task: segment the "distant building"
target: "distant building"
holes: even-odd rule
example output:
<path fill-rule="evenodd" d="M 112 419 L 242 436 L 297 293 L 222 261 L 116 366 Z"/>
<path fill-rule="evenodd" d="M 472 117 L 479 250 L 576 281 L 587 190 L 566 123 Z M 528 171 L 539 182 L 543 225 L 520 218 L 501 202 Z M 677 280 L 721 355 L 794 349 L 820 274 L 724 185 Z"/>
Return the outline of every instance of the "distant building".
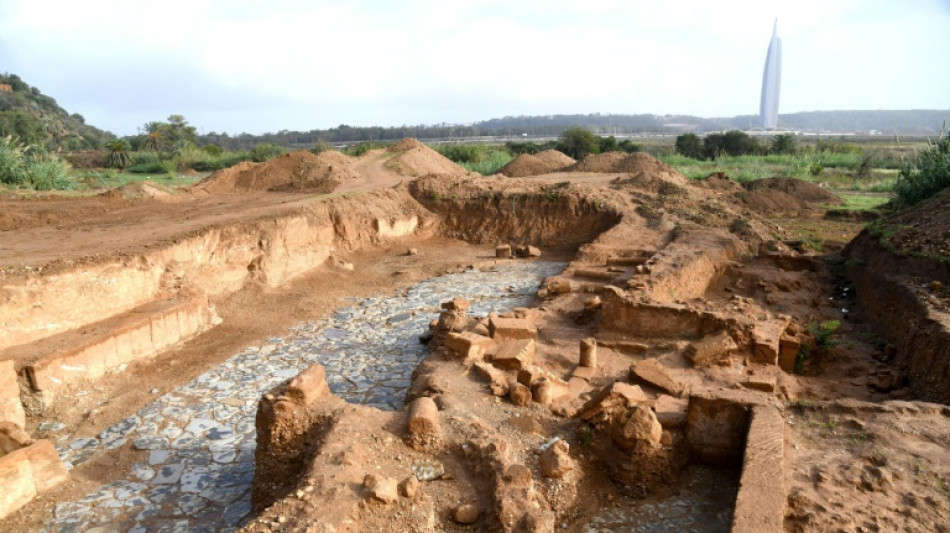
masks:
<path fill-rule="evenodd" d="M 9 84 L 4 83 L 0 83 L 0 92 L 13 92 L 13 87 Z"/>
<path fill-rule="evenodd" d="M 761 127 L 766 130 L 774 130 L 777 126 L 781 78 L 781 40 L 777 35 L 777 18 L 773 27 L 773 32 L 767 54 L 764 70 L 760 106 Z"/>

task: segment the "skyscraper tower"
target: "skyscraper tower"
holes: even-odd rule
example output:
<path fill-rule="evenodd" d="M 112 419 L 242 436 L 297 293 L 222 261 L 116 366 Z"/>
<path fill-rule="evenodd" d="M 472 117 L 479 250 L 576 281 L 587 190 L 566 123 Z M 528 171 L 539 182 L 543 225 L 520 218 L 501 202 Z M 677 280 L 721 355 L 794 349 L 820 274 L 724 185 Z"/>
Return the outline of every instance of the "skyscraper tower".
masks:
<path fill-rule="evenodd" d="M 774 130 L 777 126 L 780 90 L 781 78 L 781 40 L 778 35 L 776 18 L 773 28 L 773 32 L 767 54 L 763 76 L 760 107 L 761 128 L 768 130 Z"/>

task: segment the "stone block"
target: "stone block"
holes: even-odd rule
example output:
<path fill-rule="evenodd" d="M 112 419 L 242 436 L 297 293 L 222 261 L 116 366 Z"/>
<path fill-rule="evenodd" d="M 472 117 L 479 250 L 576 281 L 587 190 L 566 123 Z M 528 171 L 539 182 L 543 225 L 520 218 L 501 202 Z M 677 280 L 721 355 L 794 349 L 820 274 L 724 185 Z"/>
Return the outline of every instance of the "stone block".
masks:
<path fill-rule="evenodd" d="M 538 336 L 537 328 L 527 319 L 507 318 L 492 316 L 489 320 L 489 330 L 491 337 L 497 341 L 529 339 L 537 340 Z"/>
<path fill-rule="evenodd" d="M 739 489 L 735 505 L 731 532 L 738 533 L 779 532 L 784 530 L 784 519 L 786 511 L 787 493 L 784 454 L 784 440 L 785 422 L 779 410 L 769 406 L 757 406 L 752 408 L 751 419 L 746 438 L 746 443 Z"/>
<path fill-rule="evenodd" d="M 764 320 L 757 321 L 753 329 L 753 334 L 754 350 L 752 360 L 756 362 L 770 364 L 778 364 L 781 338 L 792 319 L 789 317 Z"/>
<path fill-rule="evenodd" d="M 643 359 L 633 364 L 630 369 L 630 376 L 631 380 L 640 381 L 676 396 L 681 396 L 684 389 L 683 384 L 671 374 L 669 370 L 655 359 Z"/>
<path fill-rule="evenodd" d="M 723 330 L 715 334 L 704 337 L 703 339 L 692 343 L 685 349 L 684 354 L 692 363 L 694 367 L 706 367 L 719 364 L 726 364 L 731 354 L 737 350 L 738 346 L 729 334 Z"/>
<path fill-rule="evenodd" d="M 37 493 L 42 493 L 57 486 L 69 479 L 69 473 L 53 444 L 47 440 L 39 440 L 23 449 L 29 458 L 33 480 Z"/>
<path fill-rule="evenodd" d="M 802 342 L 798 337 L 785 334 L 780 339 L 778 364 L 783 371 L 791 373 L 794 372 L 795 360 L 802 347 Z"/>
<path fill-rule="evenodd" d="M 544 288 L 547 290 L 548 294 L 554 295 L 561 294 L 566 294 L 572 292 L 572 283 L 570 279 L 558 276 L 549 278 L 544 283 Z"/>
<path fill-rule="evenodd" d="M 638 404 L 625 411 L 618 420 L 611 434 L 612 441 L 619 447 L 626 450 L 630 450 L 638 454 L 646 454 L 660 448 L 663 429 L 652 409 L 645 404 Z"/>
<path fill-rule="evenodd" d="M 318 398 L 327 396 L 330 392 L 326 379 L 326 374 L 323 365 L 319 364 L 313 364 L 290 381 L 286 390 L 285 395 L 293 401 L 304 406 L 308 405 Z"/>
<path fill-rule="evenodd" d="M 506 245 L 502 245 L 496 246 L 495 251 L 497 258 L 512 258 L 512 249 L 510 245 L 504 244 Z"/>
<path fill-rule="evenodd" d="M 496 367 L 506 370 L 520 370 L 532 365 L 534 361 L 535 349 L 535 341 L 530 339 L 523 339 L 499 344 L 488 351 L 487 356 L 488 360 Z"/>
<path fill-rule="evenodd" d="M 474 358 L 479 359 L 489 350 L 496 346 L 496 342 L 492 338 L 468 331 L 461 332 L 452 332 L 445 336 L 444 345 L 461 357 L 466 358 Z"/>
<path fill-rule="evenodd" d="M 755 375 L 748 378 L 749 379 L 741 384 L 747 388 L 771 394 L 774 393 L 776 386 L 776 378 L 774 375 L 764 376 Z"/>
<path fill-rule="evenodd" d="M 476 362 L 472 368 L 476 374 L 489 383 L 489 387 L 495 396 L 507 396 L 510 390 L 510 385 L 508 376 L 503 372 L 491 365 L 483 362 Z"/>
<path fill-rule="evenodd" d="M 33 439 L 18 425 L 12 422 L 6 421 L 0 422 L 0 456 L 4 455 L 28 446 L 33 443 Z"/>
<path fill-rule="evenodd" d="M 655 402 L 654 410 L 658 421 L 664 428 L 673 429 L 683 427 L 686 423 L 687 418 L 688 400 L 674 397 L 667 395 L 660 395 Z"/>
<path fill-rule="evenodd" d="M 4 361 L 0 361 L 0 422 L 9 422 L 16 425 L 21 429 L 25 427 L 25 413 L 20 398 L 20 391 L 17 374 L 15 368 L 15 364 L 13 360 L 8 360 Z"/>
<path fill-rule="evenodd" d="M 50 441 L 40 440 L 30 445 L 0 457 L 0 488 L 0 518 L 0 520 L 28 503 L 39 494 L 53 488 L 69 478 L 69 474 Z"/>

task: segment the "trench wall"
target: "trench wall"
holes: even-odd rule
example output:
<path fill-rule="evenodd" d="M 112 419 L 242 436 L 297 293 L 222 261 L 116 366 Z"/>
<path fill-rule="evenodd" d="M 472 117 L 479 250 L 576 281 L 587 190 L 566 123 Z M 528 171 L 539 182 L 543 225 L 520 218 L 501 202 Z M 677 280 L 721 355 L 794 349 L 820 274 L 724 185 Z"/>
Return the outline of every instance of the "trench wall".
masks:
<path fill-rule="evenodd" d="M 199 290 L 211 297 L 223 296 L 239 290 L 251 281 L 275 288 L 321 264 L 337 249 L 353 249 L 388 238 L 398 238 L 435 225 L 431 215 L 404 194 L 388 192 L 362 195 L 357 198 L 340 198 L 321 204 L 316 203 L 305 212 L 219 228 L 210 228 L 197 234 L 186 236 L 139 255 L 90 262 L 64 272 L 47 275 L 38 273 L 25 278 L 6 280 L 0 288 L 0 348 L 21 345 L 102 320 L 185 289 Z"/>
<path fill-rule="evenodd" d="M 602 199 L 579 192 L 556 193 L 539 188 L 528 190 L 497 191 L 440 179 L 422 178 L 412 183 L 409 188 L 414 197 L 427 208 L 441 217 L 441 232 L 444 236 L 474 243 L 490 244 L 503 242 L 561 248 L 575 248 L 594 239 L 621 221 L 621 213 Z"/>
<path fill-rule="evenodd" d="M 935 280 L 950 285 L 950 265 L 921 259 L 899 257 L 883 249 L 875 239 L 865 231 L 844 250 L 846 274 L 855 285 L 857 299 L 866 319 L 897 348 L 896 365 L 906 372 L 910 388 L 919 399 L 950 405 L 950 315 L 932 310 L 906 282 L 913 277 L 929 282 Z"/>

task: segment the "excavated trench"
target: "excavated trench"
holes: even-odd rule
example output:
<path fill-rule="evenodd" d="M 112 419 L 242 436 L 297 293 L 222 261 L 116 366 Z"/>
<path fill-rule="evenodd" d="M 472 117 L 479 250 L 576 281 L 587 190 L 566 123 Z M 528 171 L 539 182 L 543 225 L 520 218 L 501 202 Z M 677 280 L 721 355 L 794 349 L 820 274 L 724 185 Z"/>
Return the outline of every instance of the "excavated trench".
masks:
<path fill-rule="evenodd" d="M 424 238 L 438 235 L 475 243 L 536 245 L 546 249 L 581 250 L 569 265 L 539 261 L 502 261 L 496 268 L 430 279 L 397 296 L 353 301 L 322 322 L 297 325 L 290 335 L 244 350 L 93 437 L 71 439 L 70 429 L 51 420 L 37 429 L 55 439 L 62 459 L 72 467 L 124 446 L 147 453 L 147 459 L 78 501 L 58 503 L 48 531 L 86 531 L 95 526 L 133 531 L 231 531 L 243 525 L 262 501 L 281 501 L 247 528 L 255 532 L 278 521 L 284 502 L 307 474 L 302 470 L 266 489 L 264 500 L 251 502 L 251 484 L 269 483 L 278 473 L 255 472 L 255 461 L 308 465 L 324 442 L 297 443 L 290 433 L 261 452 L 255 438 L 268 422 L 261 414 L 281 402 L 289 380 L 316 363 L 323 365 L 329 390 L 342 399 L 388 412 L 341 411 L 335 426 L 322 429 L 327 443 L 348 418 L 363 416 L 396 435 L 402 430 L 402 403 L 411 384 L 410 399 L 451 376 L 450 386 L 483 394 L 484 384 L 465 370 L 445 351 L 429 354 L 417 340 L 433 320 L 446 315 L 439 305 L 461 295 L 468 299 L 469 329 L 494 337 L 500 320 L 531 321 L 539 355 L 559 363 L 541 379 L 576 396 L 575 403 L 545 404 L 569 422 L 546 422 L 555 433 L 586 428 L 570 420 L 579 415 L 593 429 L 605 404 L 633 364 L 652 359 L 670 362 L 687 348 L 699 353 L 727 334 L 732 348 L 749 347 L 751 357 L 776 366 L 793 341 L 783 337 L 790 320 L 782 315 L 748 323 L 720 316 L 718 307 L 751 303 L 754 291 L 735 298 L 721 287 L 736 280 L 736 262 L 746 251 L 734 237 L 696 228 L 671 239 L 623 215 L 610 194 L 572 191 L 557 185 L 526 191 L 473 190 L 432 178 L 421 178 L 403 190 L 329 202 L 306 214 L 210 230 L 144 255 L 30 280 L 5 301 L 6 310 L 20 317 L 5 341 L 35 348 L 38 355 L 13 364 L 27 409 L 40 415 L 58 395 L 199 334 L 219 321 L 208 299 L 236 292 L 249 282 L 276 287 L 325 262 L 352 270 L 343 253 L 407 237 Z M 587 460 L 621 485 L 630 488 L 638 475 L 665 489 L 637 503 L 602 507 L 563 526 L 582 531 L 750 530 L 751 523 L 772 531 L 785 503 L 782 459 L 782 420 L 773 397 L 763 399 L 748 391 L 665 391 L 649 380 L 640 382 L 651 396 L 625 390 L 621 397 L 650 406 L 665 443 L 640 454 L 605 421 Z M 557 353 L 577 344 L 579 334 L 596 336 L 610 355 L 594 372 Z M 89 309 L 60 310 L 57 301 L 91 294 Z M 529 305 L 544 278 L 541 295 L 549 310 L 504 312 Z M 507 479 L 509 457 L 490 459 L 497 480 Z M 510 506 L 538 502 L 528 474 L 528 500 L 512 499 Z M 485 371 L 492 386 L 515 390 L 514 382 L 495 383 L 496 373 Z M 550 492 L 550 500 L 573 506 L 572 499 Z M 314 424 L 321 417 L 309 411 L 305 418 Z M 493 431 L 473 423 L 489 439 Z M 783 269 L 774 258 L 765 268 Z M 734 465 L 726 472 L 710 465 Z M 623 336 L 635 331 L 639 343 Z M 472 412 L 452 416 L 458 423 Z M 457 426 L 460 437 L 472 427 Z"/>

